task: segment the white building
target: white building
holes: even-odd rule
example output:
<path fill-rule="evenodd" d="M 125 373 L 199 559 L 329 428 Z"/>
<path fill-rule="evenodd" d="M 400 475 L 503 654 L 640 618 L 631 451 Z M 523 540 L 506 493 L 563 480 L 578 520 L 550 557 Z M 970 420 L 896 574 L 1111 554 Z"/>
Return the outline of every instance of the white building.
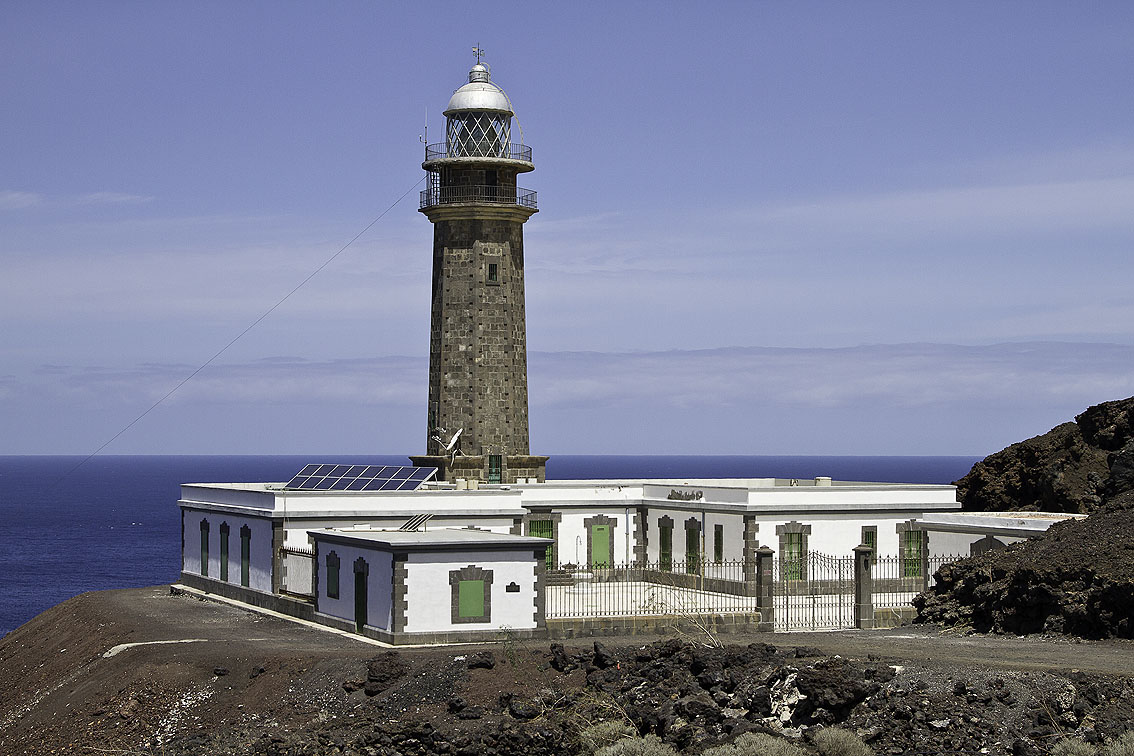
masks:
<path fill-rule="evenodd" d="M 187 484 L 182 486 L 182 584 L 398 643 L 468 639 L 507 631 L 521 637 L 547 633 L 547 597 L 577 600 L 572 588 L 584 580 L 612 591 L 619 580 L 697 590 L 697 598 L 748 595 L 745 584 L 754 580 L 761 546 L 778 567 L 777 580 L 806 578 L 808 560 L 817 554 L 849 558 L 856 546 L 871 546 L 877 559 L 902 559 L 905 578 L 921 577 L 935 558 L 998 548 L 1045 530 L 1058 516 L 959 512 L 954 486 L 774 479 L 588 480 L 502 485 L 414 480 L 397 490 L 342 490 L 429 475 L 424 469 L 326 465 L 298 478 L 306 488 L 280 483 Z M 592 592 L 587 617 L 649 615 L 648 607 L 595 604 Z M 705 611 L 717 614 L 751 607 L 710 601 Z"/>

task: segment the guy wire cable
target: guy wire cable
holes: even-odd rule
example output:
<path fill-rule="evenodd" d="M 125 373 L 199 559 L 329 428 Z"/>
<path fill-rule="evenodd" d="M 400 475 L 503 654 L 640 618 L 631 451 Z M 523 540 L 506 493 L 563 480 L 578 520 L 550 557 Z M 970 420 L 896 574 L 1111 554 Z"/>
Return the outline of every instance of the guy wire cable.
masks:
<path fill-rule="evenodd" d="M 392 203 L 338 250 L 239 333 L 207 360 L 189 374 L 170 390 L 101 445 L 60 476 L 52 485 L 56 486 L 134 426 L 217 359 L 245 335 L 266 318 L 337 258 L 343 252 L 350 247 L 427 178 L 423 176 L 406 190 Z"/>

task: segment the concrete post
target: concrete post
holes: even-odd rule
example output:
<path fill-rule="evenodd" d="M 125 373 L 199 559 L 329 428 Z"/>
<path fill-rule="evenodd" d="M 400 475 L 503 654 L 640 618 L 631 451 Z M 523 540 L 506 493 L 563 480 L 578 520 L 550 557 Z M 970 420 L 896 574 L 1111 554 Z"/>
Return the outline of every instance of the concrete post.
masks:
<path fill-rule="evenodd" d="M 861 629 L 872 629 L 874 625 L 874 613 L 872 599 L 872 564 L 874 550 L 870 546 L 863 544 L 854 548 L 855 565 L 854 569 L 855 613 L 855 627 Z"/>
<path fill-rule="evenodd" d="M 755 549 L 756 565 L 756 584 L 757 606 L 760 613 L 760 621 L 759 630 L 770 632 L 774 629 L 774 582 L 773 561 L 774 551 L 765 545 Z"/>

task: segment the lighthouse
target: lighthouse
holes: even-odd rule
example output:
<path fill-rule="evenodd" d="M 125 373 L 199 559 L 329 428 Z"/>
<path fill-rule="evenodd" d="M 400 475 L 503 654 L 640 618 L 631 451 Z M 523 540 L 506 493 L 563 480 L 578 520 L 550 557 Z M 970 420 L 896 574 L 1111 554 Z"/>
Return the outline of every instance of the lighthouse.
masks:
<path fill-rule="evenodd" d="M 531 147 L 525 145 L 507 94 L 491 80 L 490 70 L 477 51 L 477 62 L 468 73 L 468 82 L 454 92 L 444 113 L 446 119 L 445 142 L 426 145 L 427 188 L 420 193 L 420 210 L 434 227 L 426 455 L 411 457 L 415 465 L 437 467 L 439 480 L 464 479 L 495 483 L 545 479 L 546 457 L 529 454 L 523 226 L 537 210 L 536 192 L 517 186 L 518 177 L 534 170 Z"/>

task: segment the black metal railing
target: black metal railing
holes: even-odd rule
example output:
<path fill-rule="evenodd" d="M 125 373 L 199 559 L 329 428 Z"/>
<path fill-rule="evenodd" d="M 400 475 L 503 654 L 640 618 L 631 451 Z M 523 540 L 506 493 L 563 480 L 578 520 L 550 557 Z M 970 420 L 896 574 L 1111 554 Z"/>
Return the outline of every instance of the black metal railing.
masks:
<path fill-rule="evenodd" d="M 488 143 L 484 144 L 474 143 L 437 143 L 426 146 L 426 161 L 453 158 L 491 158 L 517 160 L 532 163 L 532 150 L 530 146 L 512 143 Z"/>
<path fill-rule="evenodd" d="M 476 203 L 504 205 L 516 205 L 537 210 L 537 193 L 533 190 L 507 186 L 465 185 L 446 187 L 431 187 L 420 192 L 420 207 L 425 208 L 449 204 Z"/>
<path fill-rule="evenodd" d="M 545 611 L 548 618 L 646 616 L 753 613 L 757 611 L 754 564 L 742 561 L 710 562 L 697 559 L 684 562 L 667 559 L 655 561 L 638 561 L 620 564 L 584 566 L 568 564 L 556 566 L 545 573 Z"/>

